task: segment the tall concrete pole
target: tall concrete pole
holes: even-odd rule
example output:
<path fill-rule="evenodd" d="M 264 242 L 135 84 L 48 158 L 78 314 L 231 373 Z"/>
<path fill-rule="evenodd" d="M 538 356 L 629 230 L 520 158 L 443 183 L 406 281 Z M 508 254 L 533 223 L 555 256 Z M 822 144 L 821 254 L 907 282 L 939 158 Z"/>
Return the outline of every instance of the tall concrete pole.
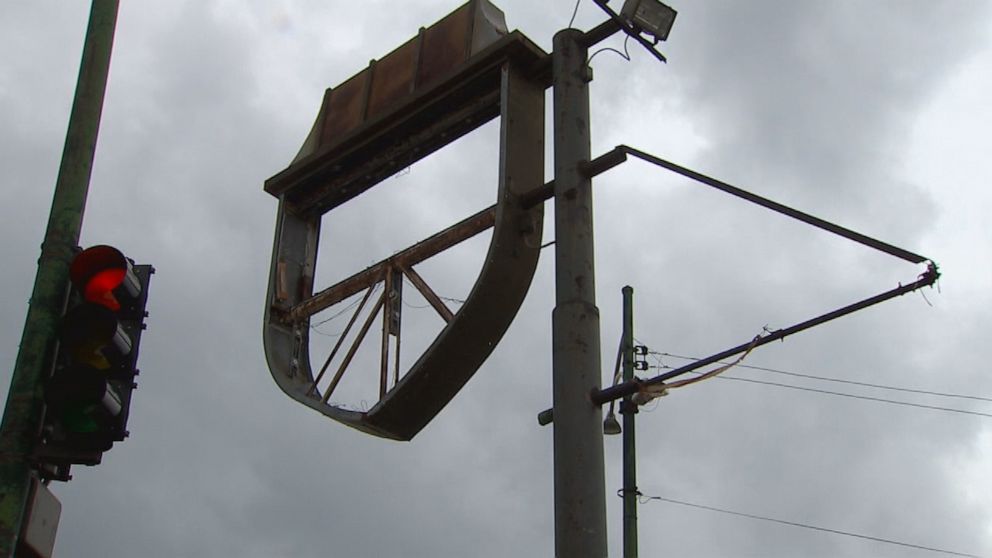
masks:
<path fill-rule="evenodd" d="M 553 314 L 554 491 L 555 511 L 555 553 L 558 558 L 607 558 L 605 482 L 601 407 L 591 402 L 591 393 L 600 389 L 601 375 L 599 312 L 595 302 L 594 248 L 591 181 L 580 170 L 581 164 L 589 160 L 591 149 L 588 81 L 592 78 L 587 65 L 587 47 L 579 42 L 584 35 L 576 29 L 565 29 L 554 36 L 553 71 L 556 304 Z"/>
<path fill-rule="evenodd" d="M 632 402 L 631 396 L 626 395 L 619 406 L 623 419 L 622 429 L 623 447 L 623 558 L 638 558 L 637 504 L 638 491 L 636 477 L 635 416 L 638 407 Z M 622 380 L 626 382 L 632 380 L 634 376 L 633 304 L 633 288 L 626 285 L 622 290 L 623 298 L 622 363 Z"/>
<path fill-rule="evenodd" d="M 54 196 L 23 333 L 0 428 L 0 558 L 8 558 L 14 555 L 23 522 L 33 474 L 30 464 L 30 453 L 41 429 L 43 416 L 43 383 L 51 373 L 53 352 L 57 342 L 57 324 L 65 305 L 69 282 L 69 265 L 79 238 L 100 123 L 119 4 L 118 0 L 93 0 L 73 104 Z"/>

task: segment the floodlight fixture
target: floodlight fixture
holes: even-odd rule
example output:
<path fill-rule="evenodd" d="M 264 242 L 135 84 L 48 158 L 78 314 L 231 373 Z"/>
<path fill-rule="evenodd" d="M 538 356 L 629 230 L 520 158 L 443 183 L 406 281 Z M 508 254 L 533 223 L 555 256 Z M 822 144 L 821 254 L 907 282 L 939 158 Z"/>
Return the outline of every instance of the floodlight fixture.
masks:
<path fill-rule="evenodd" d="M 622 18 L 638 31 L 644 32 L 654 37 L 655 43 L 667 40 L 677 14 L 676 10 L 657 0 L 626 0 L 620 14 Z"/>

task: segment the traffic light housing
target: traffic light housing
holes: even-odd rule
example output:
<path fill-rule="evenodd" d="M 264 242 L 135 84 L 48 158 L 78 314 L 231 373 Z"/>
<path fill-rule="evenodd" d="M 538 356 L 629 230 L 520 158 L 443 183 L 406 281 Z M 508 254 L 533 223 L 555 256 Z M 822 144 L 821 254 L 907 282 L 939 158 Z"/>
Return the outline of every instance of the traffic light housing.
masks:
<path fill-rule="evenodd" d="M 55 358 L 53 373 L 45 385 L 45 421 L 36 454 L 42 476 L 54 480 L 69 480 L 69 468 L 72 464 L 95 465 L 101 462 L 103 452 L 128 436 L 126 428 L 132 393 L 136 386 L 138 350 L 143 329 L 150 277 L 154 270 L 151 265 L 136 265 L 113 246 L 99 245 L 81 251 L 74 257 L 69 270 L 71 287 L 66 308 L 59 325 L 59 343 Z"/>

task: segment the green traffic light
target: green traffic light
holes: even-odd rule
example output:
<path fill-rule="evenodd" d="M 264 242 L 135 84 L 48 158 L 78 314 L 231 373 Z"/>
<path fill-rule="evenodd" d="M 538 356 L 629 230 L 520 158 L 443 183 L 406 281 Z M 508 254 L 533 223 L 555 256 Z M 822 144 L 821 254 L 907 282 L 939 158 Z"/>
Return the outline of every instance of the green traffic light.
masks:
<path fill-rule="evenodd" d="M 90 405 L 89 406 L 64 409 L 61 415 L 61 422 L 66 431 L 74 433 L 93 433 L 99 431 L 100 425 L 93 414 L 96 410 L 96 406 Z"/>
<path fill-rule="evenodd" d="M 122 409 L 121 399 L 103 373 L 98 369 L 84 365 L 78 365 L 61 371 L 50 379 L 46 395 L 46 400 L 52 413 L 57 417 L 66 431 L 77 433 L 90 433 L 99 431 L 107 422 L 120 414 Z"/>

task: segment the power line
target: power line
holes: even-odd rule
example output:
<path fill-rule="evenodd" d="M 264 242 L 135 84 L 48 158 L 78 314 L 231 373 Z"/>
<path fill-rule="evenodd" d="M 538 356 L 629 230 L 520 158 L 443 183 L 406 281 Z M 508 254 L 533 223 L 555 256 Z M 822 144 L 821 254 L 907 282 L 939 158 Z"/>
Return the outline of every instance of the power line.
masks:
<path fill-rule="evenodd" d="M 928 405 L 853 394 L 813 388 L 804 387 L 792 385 L 727 375 L 714 376 L 719 379 L 738 381 L 757 384 L 811 392 L 870 401 L 949 412 L 992 418 L 992 414 L 953 408 Z M 672 367 L 664 365 L 652 367 L 663 369 L 671 369 Z M 702 374 L 698 372 L 690 372 L 694 374 Z"/>
<path fill-rule="evenodd" d="M 969 558 L 984 558 L 977 555 L 952 551 L 938 548 L 925 546 L 889 539 L 816 526 L 808 524 L 772 518 L 714 507 L 658 496 L 643 496 L 643 501 L 657 500 L 674 504 L 746 518 L 813 530 L 839 535 L 878 542 L 932 552 Z"/>
<path fill-rule="evenodd" d="M 843 393 L 843 392 L 789 385 L 776 382 L 768 382 L 761 380 L 754 380 L 750 378 L 743 378 L 736 376 L 720 375 L 722 376 L 714 376 L 719 380 L 734 380 L 734 381 L 793 389 L 828 395 L 835 395 L 839 397 L 848 397 L 852 399 L 862 399 L 866 401 L 874 401 L 878 403 L 888 403 L 892 405 L 902 405 L 908 407 L 918 407 L 922 409 L 930 409 L 936 411 L 945 411 L 951 413 L 960 413 L 964 415 L 972 415 L 983 417 L 992 418 L 992 414 L 975 411 L 967 411 L 963 409 L 956 409 L 949 407 L 939 407 L 935 405 L 924 405 L 921 403 L 911 403 L 907 401 L 897 401 L 893 399 L 886 399 L 879 397 L 870 397 L 866 395 L 856 395 L 852 393 Z M 672 366 L 661 366 L 657 368 L 670 369 Z M 690 372 L 693 374 L 700 374 L 700 372 Z"/>
<path fill-rule="evenodd" d="M 898 405 L 950 412 L 992 418 L 992 414 L 966 410 L 921 404 L 846 393 L 791 385 L 732 376 L 722 375 L 716 378 L 786 388 L 844 397 Z"/>
<path fill-rule="evenodd" d="M 961 409 L 901 401 L 882 398 L 793 385 L 722 374 L 715 378 L 811 392 L 896 405 L 912 407 L 991 418 L 992 414 Z M 988 401 L 990 399 L 974 396 L 958 395 L 899 388 L 891 386 L 874 386 L 870 384 L 802 374 L 748 365 L 738 364 L 739 367 L 755 369 L 815 379 L 875 387 L 911 392 Z M 661 369 L 672 369 L 673 367 L 666 365 L 660 360 L 659 355 L 664 355 L 691 360 L 695 359 L 649 350 L 648 354 L 653 355 L 659 364 L 651 367 Z M 697 375 L 702 373 L 693 371 L 692 373 Z"/>
<path fill-rule="evenodd" d="M 992 398 L 971 395 L 947 393 L 901 387 L 820 376 L 751 365 L 737 364 L 737 368 L 745 368 L 784 375 L 852 385 L 911 393 L 972 400 L 988 402 L 992 402 Z M 692 361 L 699 360 L 696 358 L 683 356 L 665 352 L 649 351 L 650 354 Z M 723 362 L 719 364 L 727 364 Z"/>

